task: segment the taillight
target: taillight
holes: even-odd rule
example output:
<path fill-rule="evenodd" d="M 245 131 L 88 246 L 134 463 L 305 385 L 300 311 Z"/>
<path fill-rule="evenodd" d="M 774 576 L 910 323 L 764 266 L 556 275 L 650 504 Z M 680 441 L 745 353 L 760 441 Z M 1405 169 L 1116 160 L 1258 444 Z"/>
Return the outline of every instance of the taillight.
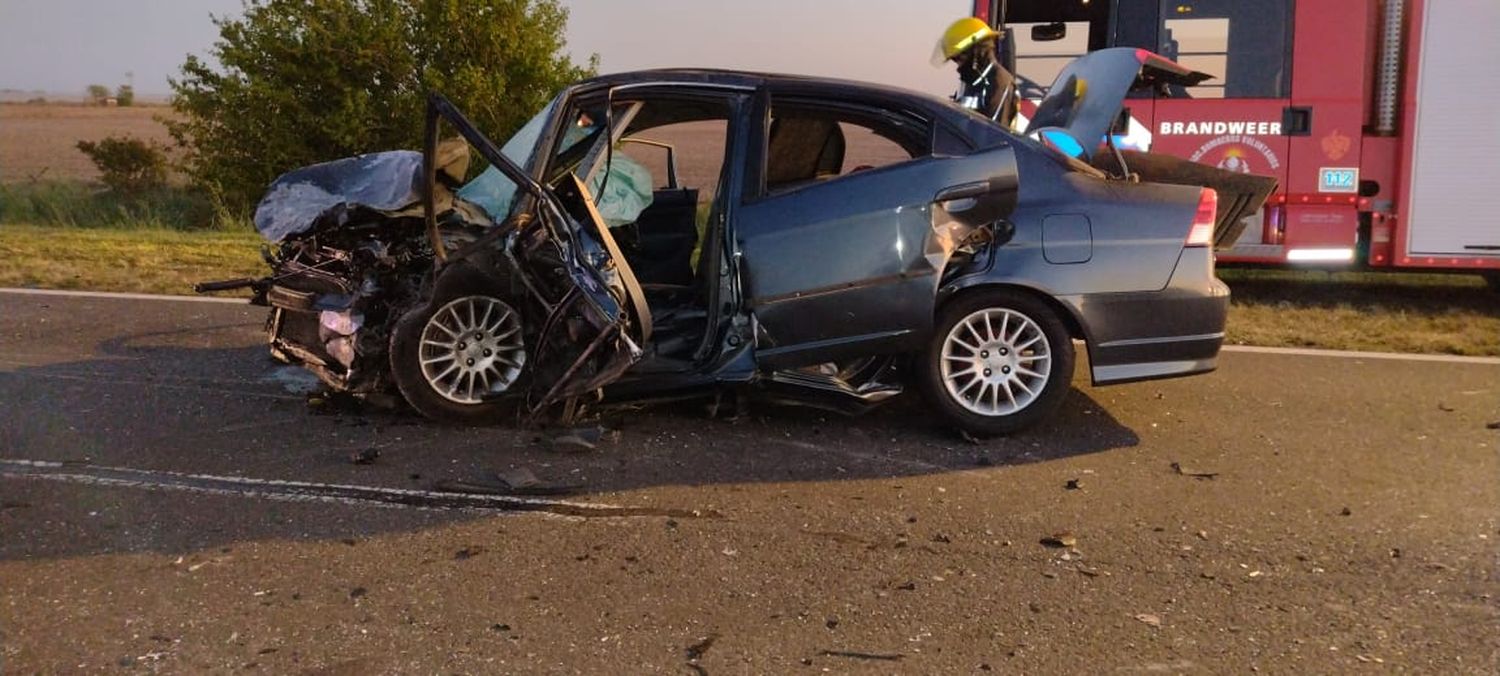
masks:
<path fill-rule="evenodd" d="M 1216 190 L 1210 188 L 1203 188 L 1200 194 L 1200 200 L 1185 246 L 1190 247 L 1206 247 L 1212 245 L 1215 228 L 1218 198 Z"/>

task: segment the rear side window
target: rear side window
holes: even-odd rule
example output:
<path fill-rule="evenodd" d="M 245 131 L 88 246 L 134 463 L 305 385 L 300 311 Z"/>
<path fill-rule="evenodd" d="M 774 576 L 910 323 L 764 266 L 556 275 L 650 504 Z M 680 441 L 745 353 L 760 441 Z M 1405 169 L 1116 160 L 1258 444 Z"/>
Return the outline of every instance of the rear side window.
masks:
<path fill-rule="evenodd" d="M 931 138 L 927 125 L 901 115 L 853 106 L 826 106 L 798 100 L 773 101 L 766 147 L 765 186 L 767 193 L 778 193 L 860 172 L 898 164 L 931 154 Z"/>
<path fill-rule="evenodd" d="M 1172 93 L 1197 98 L 1287 98 L 1290 92 L 1291 68 L 1292 0 L 1262 0 L 1255 2 L 1240 0 L 1161 0 L 1160 53 L 1190 68 L 1218 76 L 1202 85 Z"/>

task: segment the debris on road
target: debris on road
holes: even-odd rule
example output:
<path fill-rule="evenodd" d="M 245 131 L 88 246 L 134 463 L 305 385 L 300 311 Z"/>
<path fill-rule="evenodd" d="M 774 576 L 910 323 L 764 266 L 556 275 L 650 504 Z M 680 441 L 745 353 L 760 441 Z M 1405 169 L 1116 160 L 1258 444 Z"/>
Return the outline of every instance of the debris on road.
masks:
<path fill-rule="evenodd" d="M 594 451 L 601 441 L 614 441 L 618 439 L 619 433 L 615 430 L 608 430 L 600 425 L 561 429 L 545 438 L 545 442 L 551 450 L 567 453 L 584 453 Z"/>
<path fill-rule="evenodd" d="M 319 415 L 339 416 L 346 415 L 356 416 L 364 413 L 363 401 L 351 394 L 320 389 L 313 392 L 307 393 L 305 397 L 306 405 L 311 413 Z"/>
<path fill-rule="evenodd" d="M 1438 402 L 1438 410 L 1443 412 L 1450 413 L 1455 412 L 1456 409 L 1442 402 Z"/>
<path fill-rule="evenodd" d="M 580 484 L 553 484 L 542 481 L 529 469 L 524 466 L 495 473 L 490 477 L 477 481 L 446 480 L 437 482 L 434 486 L 435 490 L 461 493 L 539 497 L 567 495 L 575 493 L 584 487 Z"/>
<path fill-rule="evenodd" d="M 864 660 L 885 661 L 900 661 L 906 656 L 902 654 L 891 654 L 869 653 L 850 651 L 824 650 L 820 652 L 820 656 L 839 657 Z"/>
<path fill-rule="evenodd" d="M 527 467 L 520 467 L 495 473 L 496 477 L 508 487 L 514 491 L 531 490 L 543 484 Z"/>
<path fill-rule="evenodd" d="M 1133 618 L 1154 628 L 1158 628 L 1161 626 L 1162 622 L 1159 616 L 1152 614 L 1136 614 Z"/>
<path fill-rule="evenodd" d="M 261 377 L 261 381 L 277 384 L 287 393 L 297 395 L 311 395 L 322 389 L 323 385 L 316 375 L 304 369 L 294 366 L 281 366 L 270 371 Z"/>
<path fill-rule="evenodd" d="M 1500 421 L 1496 421 L 1487 424 L 1485 429 L 1492 430 L 1500 430 Z"/>
<path fill-rule="evenodd" d="M 1082 480 L 1074 478 L 1076 479 L 1069 479 L 1065 484 L 1065 490 L 1079 490 L 1082 488 L 1081 481 Z"/>
<path fill-rule="evenodd" d="M 368 465 L 373 464 L 381 455 L 379 448 L 370 447 L 355 450 L 350 453 L 348 459 L 351 464 L 360 465 Z"/>
<path fill-rule="evenodd" d="M 1070 532 L 1064 531 L 1041 539 L 1040 544 L 1053 548 L 1071 548 L 1077 546 L 1077 537 Z"/>
<path fill-rule="evenodd" d="M 1352 515 L 1352 510 L 1346 506 L 1340 511 L 1340 515 L 1346 517 Z"/>
<path fill-rule="evenodd" d="M 1188 476 L 1200 479 L 1215 479 L 1219 474 L 1219 472 L 1211 472 L 1185 468 L 1179 463 L 1174 461 L 1170 465 L 1174 472 L 1179 475 Z"/>
<path fill-rule="evenodd" d="M 691 662 L 696 662 L 714 645 L 718 638 L 718 634 L 709 634 L 695 643 L 686 648 L 686 657 Z"/>

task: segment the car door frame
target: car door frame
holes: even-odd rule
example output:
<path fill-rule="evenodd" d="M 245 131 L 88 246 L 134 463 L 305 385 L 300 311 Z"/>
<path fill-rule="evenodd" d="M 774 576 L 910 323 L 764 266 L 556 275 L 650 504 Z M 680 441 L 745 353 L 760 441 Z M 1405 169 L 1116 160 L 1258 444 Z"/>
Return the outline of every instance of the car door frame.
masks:
<path fill-rule="evenodd" d="M 705 304 L 709 314 L 706 324 L 709 328 L 693 353 L 693 363 L 702 365 L 713 360 L 717 355 L 714 349 L 725 331 L 724 320 L 740 310 L 738 278 L 734 268 L 737 259 L 729 246 L 728 224 L 732 221 L 734 211 L 741 202 L 744 182 L 742 164 L 737 159 L 745 156 L 755 104 L 757 88 L 748 84 L 665 79 L 661 80 L 640 80 L 613 84 L 580 92 L 562 107 L 565 111 L 576 99 L 605 97 L 612 111 L 618 95 L 626 101 L 645 100 L 648 104 L 653 93 L 661 99 L 721 99 L 727 110 L 724 154 L 710 222 L 706 225 L 700 256 L 712 251 L 718 252 L 704 274 L 716 283 L 707 283 Z M 542 165 L 538 170 L 543 175 L 550 169 Z M 550 156 L 541 163 L 550 164 Z"/>
<path fill-rule="evenodd" d="M 547 313 L 538 345 L 545 344 L 550 330 L 564 325 L 562 318 L 579 308 L 599 332 L 553 383 L 538 383 L 546 393 L 529 406 L 534 413 L 553 403 L 605 386 L 641 358 L 651 332 L 649 312 L 643 312 L 646 300 L 627 263 L 597 212 L 586 187 L 575 175 L 563 187 L 564 191 L 577 193 L 573 210 L 553 188 L 537 181 L 538 172 L 529 172 L 514 163 L 449 100 L 436 92 L 429 93 L 424 130 L 423 214 L 435 255 L 434 288 L 441 284 L 444 271 L 464 267 L 456 264 L 472 256 L 477 262 L 497 252 L 516 270 Z M 507 179 L 516 184 L 518 205 L 507 222 L 490 228 L 489 232 L 457 251 L 447 252 L 438 229 L 435 201 L 437 178 L 436 156 L 441 125 L 445 121 Z M 556 304 L 549 303 L 534 287 L 507 244 L 517 240 L 513 233 L 532 227 L 545 228 L 556 245 L 572 289 Z M 603 359 L 604 368 L 586 377 L 580 366 L 590 359 Z M 550 152 L 559 124 L 555 119 L 549 123 L 544 147 Z M 616 337 L 614 354 L 600 353 Z M 608 274 L 599 266 L 611 261 L 614 269 Z M 611 288 L 620 286 L 623 297 L 617 298 Z M 637 321 L 626 321 L 632 313 Z M 557 112 L 569 110 L 565 104 Z"/>
<path fill-rule="evenodd" d="M 911 351 L 924 345 L 935 319 L 937 296 L 941 275 L 961 236 L 950 224 L 965 220 L 959 207 L 995 212 L 985 223 L 996 222 L 1014 208 L 1018 181 L 1014 154 L 1008 143 L 973 151 L 961 156 L 934 152 L 938 132 L 968 138 L 922 103 L 895 96 L 847 90 L 838 92 L 836 97 L 795 84 L 784 86 L 768 85 L 758 92 L 749 149 L 746 155 L 744 197 L 732 228 L 740 265 L 742 296 L 755 324 L 756 359 L 764 368 L 791 368 L 867 355 Z M 791 100 L 802 106 L 824 106 L 835 109 L 857 107 L 912 116 L 926 127 L 926 153 L 909 160 L 841 176 L 775 194 L 768 193 L 765 184 L 771 115 L 776 100 Z M 896 252 L 899 269 L 861 271 L 846 266 L 842 280 L 836 273 L 804 288 L 794 288 L 797 276 L 817 266 L 777 267 L 776 259 L 799 252 L 796 244 L 771 245 L 771 240 L 792 230 L 813 228 L 826 219 L 785 226 L 785 219 L 807 219 L 798 213 L 775 213 L 798 201 L 818 203 L 820 194 L 867 184 L 889 187 L 913 177 L 969 175 L 969 179 L 937 186 L 912 204 L 883 206 L 878 213 L 896 215 L 892 236 L 870 246 L 866 254 L 887 246 Z M 952 206 L 939 229 L 931 213 Z M 837 221 L 868 221 L 869 212 L 833 219 Z M 904 207 L 920 203 L 925 206 L 914 214 Z M 908 237 L 915 239 L 906 252 Z"/>

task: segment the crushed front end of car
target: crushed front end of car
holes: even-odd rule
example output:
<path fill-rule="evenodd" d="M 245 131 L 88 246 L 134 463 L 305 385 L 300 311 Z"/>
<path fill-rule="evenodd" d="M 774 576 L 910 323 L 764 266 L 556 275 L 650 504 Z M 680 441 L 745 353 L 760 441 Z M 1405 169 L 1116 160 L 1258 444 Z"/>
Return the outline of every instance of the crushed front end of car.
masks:
<path fill-rule="evenodd" d="M 247 287 L 255 292 L 250 303 L 270 308 L 267 329 L 271 354 L 280 361 L 306 367 L 334 391 L 364 394 L 390 389 L 387 349 L 394 320 L 419 299 L 423 279 L 431 270 L 435 252 L 425 230 L 421 198 L 424 161 L 421 152 L 397 151 L 368 154 L 319 164 L 289 172 L 272 183 L 253 216 L 257 231 L 268 240 L 262 251 L 271 273 L 260 280 L 235 280 L 198 285 L 200 293 Z M 477 238 L 490 223 L 482 211 L 456 200 L 445 185 L 463 174 L 468 164 L 467 146 L 449 144 L 442 171 L 446 178 L 435 192 L 438 201 L 456 216 L 445 221 L 444 237 L 456 244 Z"/>
<path fill-rule="evenodd" d="M 359 395 L 397 391 L 424 416 L 461 422 L 492 420 L 508 399 L 533 417 L 559 411 L 566 417 L 577 408 L 575 399 L 598 391 L 639 359 L 651 325 L 637 303 L 639 288 L 628 270 L 613 265 L 619 253 L 595 210 L 587 187 L 570 173 L 549 186 L 539 184 L 509 155 L 529 155 L 534 148 L 497 148 L 442 96 L 429 97 L 425 150 L 381 152 L 323 163 L 289 172 L 273 182 L 255 212 L 255 227 L 268 241 L 262 252 L 272 272 L 263 278 L 200 284 L 198 292 L 252 288 L 252 303 L 270 308 L 266 332 L 273 357 L 311 370 L 331 391 Z M 466 184 L 474 151 L 494 170 Z M 439 142 L 439 126 L 445 120 L 460 136 Z M 538 126 L 548 121 L 550 107 L 537 116 Z M 491 206 L 461 195 L 488 197 Z"/>

